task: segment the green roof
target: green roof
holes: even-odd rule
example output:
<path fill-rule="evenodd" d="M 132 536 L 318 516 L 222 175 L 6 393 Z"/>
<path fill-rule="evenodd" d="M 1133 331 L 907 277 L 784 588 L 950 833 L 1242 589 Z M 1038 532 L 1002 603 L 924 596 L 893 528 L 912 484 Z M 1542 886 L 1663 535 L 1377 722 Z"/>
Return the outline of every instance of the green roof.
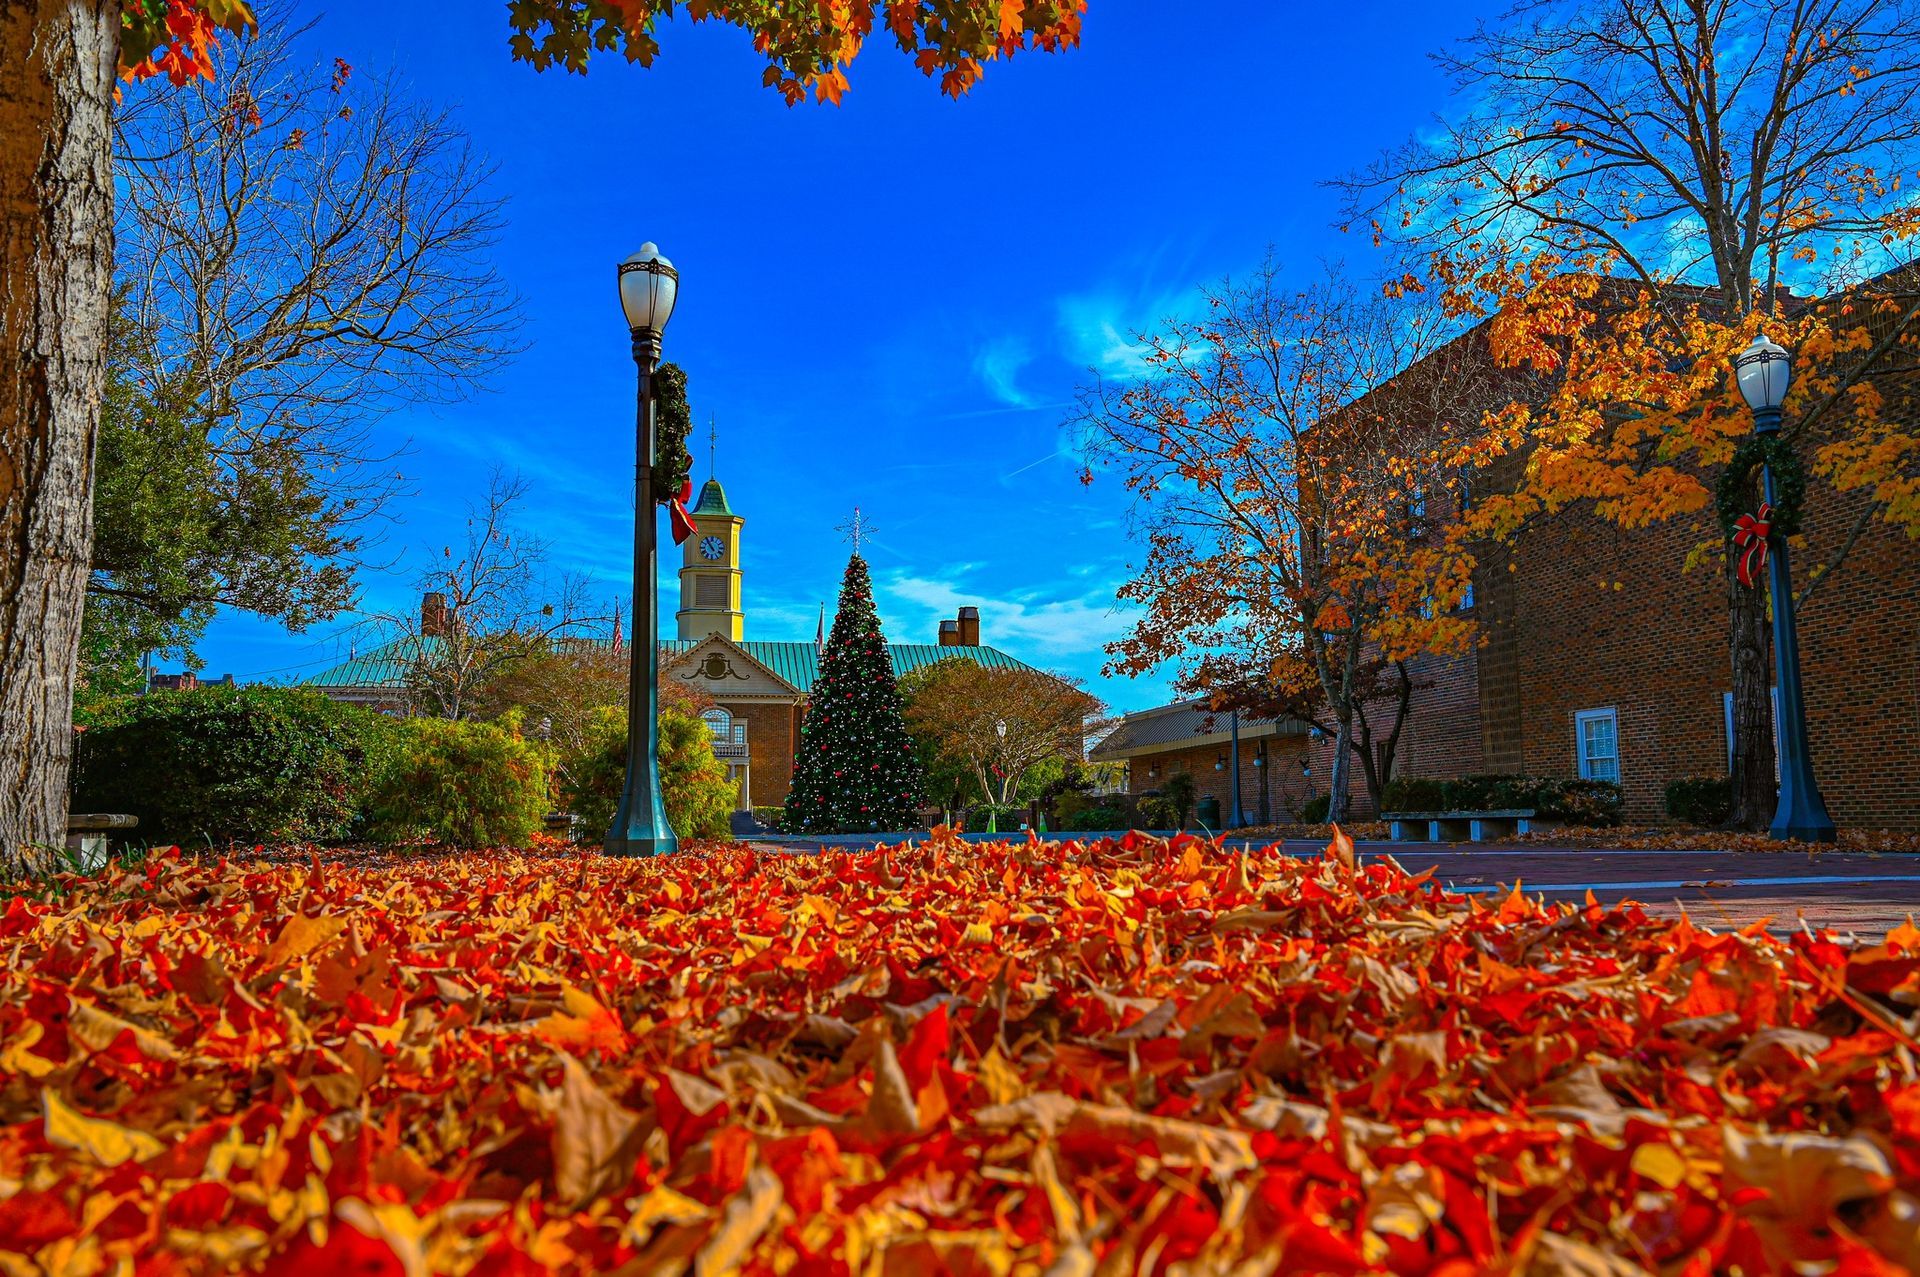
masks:
<path fill-rule="evenodd" d="M 732 515 L 724 490 L 717 479 L 710 478 L 703 487 L 692 513 L 701 514 Z"/>
<path fill-rule="evenodd" d="M 401 688 L 415 642 L 432 643 L 436 640 L 407 637 L 370 649 L 343 664 L 306 679 L 305 685 L 323 688 Z M 1025 669 L 1033 668 L 996 648 L 918 644 L 889 644 L 888 648 L 896 678 L 948 658 L 971 659 L 988 668 Z M 747 654 L 804 693 L 809 691 L 818 673 L 819 654 L 813 641 L 783 642 L 748 641 L 738 644 Z M 674 658 L 691 650 L 703 640 L 668 640 L 660 644 L 663 655 Z"/>
<path fill-rule="evenodd" d="M 738 644 L 748 655 L 803 692 L 809 691 L 818 674 L 819 654 L 814 642 L 782 642 L 746 641 Z M 988 668 L 1019 669 L 1032 668 L 1005 653 L 990 647 L 941 646 L 934 644 L 888 644 L 895 679 L 949 657 L 971 659 Z M 662 643 L 662 652 L 675 656 L 688 652 L 706 640 L 674 640 Z"/>
<path fill-rule="evenodd" d="M 404 683 L 406 670 L 411 663 L 415 643 L 435 641 L 404 637 L 369 649 L 343 664 L 324 671 L 305 680 L 303 685 L 318 687 L 399 687 Z"/>

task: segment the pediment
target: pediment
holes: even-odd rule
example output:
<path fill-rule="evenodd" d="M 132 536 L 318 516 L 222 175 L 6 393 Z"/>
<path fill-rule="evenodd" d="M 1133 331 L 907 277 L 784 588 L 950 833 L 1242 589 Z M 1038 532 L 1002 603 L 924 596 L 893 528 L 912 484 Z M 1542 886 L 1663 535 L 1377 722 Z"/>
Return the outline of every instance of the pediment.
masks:
<path fill-rule="evenodd" d="M 800 691 L 724 636 L 715 635 L 703 640 L 665 666 L 661 675 L 700 687 L 716 700 L 761 696 L 791 698 L 800 695 Z"/>

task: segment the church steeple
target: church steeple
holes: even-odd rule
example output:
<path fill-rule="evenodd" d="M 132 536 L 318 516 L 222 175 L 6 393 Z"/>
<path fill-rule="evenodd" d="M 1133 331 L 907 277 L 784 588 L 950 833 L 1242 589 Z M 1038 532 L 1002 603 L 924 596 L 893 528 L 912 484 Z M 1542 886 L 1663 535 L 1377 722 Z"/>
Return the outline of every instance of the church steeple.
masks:
<path fill-rule="evenodd" d="M 740 532 L 745 520 L 733 512 L 718 478 L 709 478 L 690 512 L 696 531 L 684 544 L 680 581 L 680 605 L 677 615 L 678 636 L 682 639 L 699 639 L 718 633 L 738 642 L 744 638 L 744 618 L 741 602 Z"/>

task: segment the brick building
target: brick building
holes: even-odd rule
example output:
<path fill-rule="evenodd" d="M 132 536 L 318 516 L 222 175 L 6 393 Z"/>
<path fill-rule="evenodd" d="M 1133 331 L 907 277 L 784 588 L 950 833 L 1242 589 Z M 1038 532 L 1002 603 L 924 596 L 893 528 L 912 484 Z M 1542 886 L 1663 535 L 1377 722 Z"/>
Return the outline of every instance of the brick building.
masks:
<path fill-rule="evenodd" d="M 1241 805 L 1248 822 L 1259 823 L 1288 820 L 1315 791 L 1316 778 L 1324 788 L 1324 770 L 1316 777 L 1309 762 L 1309 730 L 1306 724 L 1290 719 L 1238 718 L 1208 709 L 1203 702 L 1185 701 L 1127 715 L 1090 752 L 1094 762 L 1117 761 L 1125 764 L 1125 791 L 1135 793 L 1159 788 L 1173 775 L 1187 773 L 1194 777 L 1196 797 L 1217 799 L 1225 820 L 1231 821 L 1236 734 Z"/>
<path fill-rule="evenodd" d="M 1396 775 L 1445 778 L 1476 773 L 1521 773 L 1615 780 L 1622 786 L 1629 824 L 1663 823 L 1665 786 L 1681 776 L 1725 776 L 1730 752 L 1730 673 L 1726 587 L 1717 558 L 1683 571 L 1691 550 L 1721 538 L 1712 511 L 1628 531 L 1574 506 L 1524 532 L 1513 545 L 1483 551 L 1465 607 L 1479 624 L 1478 647 L 1462 658 L 1413 662 L 1417 690 L 1394 770 Z M 1875 521 L 1861 521 L 1863 496 L 1839 492 L 1809 476 L 1802 541 L 1793 548 L 1796 587 L 1804 592 L 1812 573 L 1856 537 L 1844 564 L 1800 605 L 1798 620 L 1812 763 L 1832 816 L 1843 828 L 1920 830 L 1920 543 Z M 1183 761 L 1203 783 L 1212 772 L 1207 743 L 1158 755 Z M 1306 756 L 1314 777 L 1327 775 L 1332 740 L 1306 737 Z M 1492 489 L 1515 481 L 1512 461 L 1474 481 Z M 1373 811 L 1357 766 L 1351 793 L 1357 816 Z M 1803 458 L 1826 439 L 1796 439 Z M 1129 777 L 1133 789 L 1151 787 L 1137 770 Z M 1890 400 L 1912 392 L 1882 385 Z M 1166 706 L 1126 721 L 1178 709 Z M 1459 340 L 1480 342 L 1478 329 Z"/>

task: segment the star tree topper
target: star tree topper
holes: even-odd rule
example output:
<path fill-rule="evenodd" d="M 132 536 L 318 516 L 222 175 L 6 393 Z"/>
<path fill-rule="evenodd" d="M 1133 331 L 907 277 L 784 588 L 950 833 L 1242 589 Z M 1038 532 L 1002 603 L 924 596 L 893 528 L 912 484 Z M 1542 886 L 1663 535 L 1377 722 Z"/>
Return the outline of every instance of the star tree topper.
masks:
<path fill-rule="evenodd" d="M 872 521 L 864 517 L 860 507 L 856 506 L 851 519 L 837 528 L 843 539 L 851 542 L 856 557 L 861 554 L 864 541 L 871 540 L 876 529 Z"/>

